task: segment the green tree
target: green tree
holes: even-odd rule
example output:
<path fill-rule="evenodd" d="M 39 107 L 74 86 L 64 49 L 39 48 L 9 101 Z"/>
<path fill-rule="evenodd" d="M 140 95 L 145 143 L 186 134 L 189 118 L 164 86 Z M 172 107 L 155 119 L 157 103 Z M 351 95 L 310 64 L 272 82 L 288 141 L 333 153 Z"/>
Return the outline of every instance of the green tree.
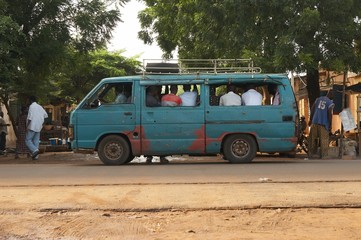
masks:
<path fill-rule="evenodd" d="M 46 98 L 49 76 L 55 72 L 66 60 L 68 48 L 72 48 L 81 53 L 86 53 L 95 49 L 102 48 L 111 37 L 111 33 L 120 19 L 119 7 L 129 0 L 29 0 L 25 1 L 19 0 L 0 0 L 0 23 L 1 44 L 5 41 L 6 46 L 1 45 L 1 51 L 0 70 L 8 69 L 2 73 L 0 99 L 8 109 L 8 96 L 16 93 L 21 100 L 30 95 L 37 95 L 42 99 Z M 13 119 L 10 115 L 13 125 Z"/>
<path fill-rule="evenodd" d="M 68 52 L 67 61 L 58 72 L 51 76 L 49 91 L 49 95 L 63 99 L 66 99 L 73 103 L 77 103 L 103 78 L 116 76 L 135 75 L 140 66 L 140 62 L 133 58 L 127 58 L 121 55 L 123 51 L 109 52 L 106 50 L 98 50 L 87 53 L 89 54 L 79 53 L 73 49 Z"/>
<path fill-rule="evenodd" d="M 18 50 L 19 43 L 22 39 L 23 35 L 21 34 L 20 27 L 11 17 L 5 15 L 7 4 L 4 0 L 0 0 L 0 61 L 0 101 L 3 103 L 7 103 L 14 92 L 15 92 L 14 87 L 19 77 L 17 74 L 20 63 L 21 54 Z M 4 104 L 8 112 L 10 111 L 8 104 Z M 10 115 L 10 120 L 13 121 L 13 117 Z"/>
<path fill-rule="evenodd" d="M 350 68 L 355 71 L 360 71 L 360 57 L 359 44 L 361 25 L 360 21 L 361 5 L 360 1 L 352 0 L 346 0 L 341 3 L 337 0 L 307 0 L 303 1 L 273 0 L 268 1 L 256 0 L 226 0 L 222 1 L 214 0 L 207 1 L 197 0 L 190 1 L 174 0 L 144 0 L 148 8 L 138 14 L 143 29 L 139 32 L 139 36 L 145 43 L 151 44 L 155 40 L 164 52 L 164 58 L 172 57 L 172 51 L 178 48 L 179 58 L 251 58 L 267 72 L 285 71 L 289 70 L 307 73 L 308 91 L 311 105 L 319 94 L 319 84 L 318 71 L 320 67 L 332 70 L 344 70 Z"/>

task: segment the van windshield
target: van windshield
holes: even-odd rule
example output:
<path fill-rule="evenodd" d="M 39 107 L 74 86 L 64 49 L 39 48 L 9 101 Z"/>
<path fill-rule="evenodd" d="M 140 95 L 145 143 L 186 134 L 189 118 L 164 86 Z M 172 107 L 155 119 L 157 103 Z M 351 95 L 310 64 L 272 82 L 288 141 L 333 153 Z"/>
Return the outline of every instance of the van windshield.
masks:
<path fill-rule="evenodd" d="M 101 105 L 108 104 L 129 104 L 133 102 L 132 84 L 130 83 L 111 83 L 109 84 L 105 84 L 96 91 L 90 98 L 88 102 L 89 103 L 84 106 L 86 108 L 90 107 L 92 108 L 97 107 Z"/>

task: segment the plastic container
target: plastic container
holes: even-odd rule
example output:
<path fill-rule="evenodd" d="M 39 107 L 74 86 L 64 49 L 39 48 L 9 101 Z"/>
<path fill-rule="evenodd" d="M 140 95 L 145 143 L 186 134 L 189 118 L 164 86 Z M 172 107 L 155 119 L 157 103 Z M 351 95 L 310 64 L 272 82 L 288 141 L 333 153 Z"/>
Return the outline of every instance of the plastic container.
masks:
<path fill-rule="evenodd" d="M 49 137 L 50 145 L 57 145 L 58 143 L 58 138 L 50 138 Z"/>

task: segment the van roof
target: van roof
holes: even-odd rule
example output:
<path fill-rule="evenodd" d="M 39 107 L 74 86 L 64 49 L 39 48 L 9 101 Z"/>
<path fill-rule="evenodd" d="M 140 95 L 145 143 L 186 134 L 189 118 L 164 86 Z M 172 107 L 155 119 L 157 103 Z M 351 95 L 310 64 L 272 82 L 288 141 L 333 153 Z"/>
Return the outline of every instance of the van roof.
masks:
<path fill-rule="evenodd" d="M 217 80 L 234 79 L 252 81 L 258 82 L 261 81 L 266 81 L 288 79 L 287 74 L 268 74 L 262 73 L 254 74 L 242 73 L 238 73 L 228 74 L 222 73 L 220 74 L 195 74 L 181 75 L 177 74 L 161 75 L 153 75 L 155 74 L 147 75 L 136 75 L 132 76 L 112 77 L 106 78 L 102 80 L 103 82 L 126 81 L 178 81 L 201 80 L 207 80 L 210 82 Z"/>
<path fill-rule="evenodd" d="M 137 76 L 129 76 L 103 79 L 103 81 L 152 81 L 166 82 L 173 81 L 178 83 L 182 83 L 182 81 L 207 80 L 209 83 L 227 80 L 236 80 L 240 82 L 253 80 L 254 82 L 269 81 L 273 81 L 278 82 L 282 79 L 289 78 L 284 74 L 267 74 L 261 73 L 261 68 L 254 66 L 252 59 L 170 59 L 166 60 L 154 59 L 145 59 L 143 62 L 143 69 Z"/>

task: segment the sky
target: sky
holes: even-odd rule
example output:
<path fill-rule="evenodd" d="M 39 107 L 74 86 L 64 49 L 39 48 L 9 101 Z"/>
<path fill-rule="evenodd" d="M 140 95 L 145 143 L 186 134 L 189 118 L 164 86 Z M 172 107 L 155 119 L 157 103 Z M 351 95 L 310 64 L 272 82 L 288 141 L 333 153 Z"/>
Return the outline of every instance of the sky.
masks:
<path fill-rule="evenodd" d="M 120 50 L 127 50 L 121 55 L 128 57 L 132 57 L 139 54 L 143 54 L 139 58 L 139 60 L 148 59 L 162 59 L 162 52 L 159 47 L 155 44 L 151 45 L 145 45 L 137 36 L 138 32 L 140 29 L 140 24 L 137 17 L 139 11 L 145 8 L 145 5 L 135 0 L 132 0 L 124 6 L 121 10 L 121 19 L 124 21 L 119 23 L 117 27 L 113 33 L 113 38 L 108 46 L 109 51 Z"/>

